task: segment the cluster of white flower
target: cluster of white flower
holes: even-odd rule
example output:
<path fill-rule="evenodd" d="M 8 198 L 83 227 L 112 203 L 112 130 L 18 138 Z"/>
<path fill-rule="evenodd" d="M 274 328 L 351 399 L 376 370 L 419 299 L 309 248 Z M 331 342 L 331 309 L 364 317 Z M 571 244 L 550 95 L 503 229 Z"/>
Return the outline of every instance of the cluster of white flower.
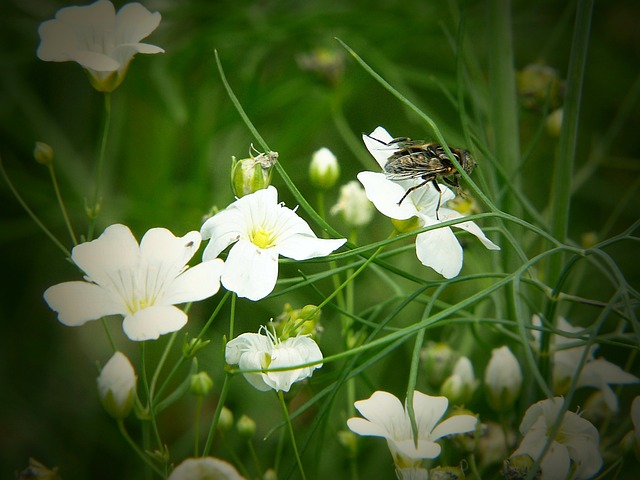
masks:
<path fill-rule="evenodd" d="M 97 239 L 74 246 L 70 260 L 84 273 L 84 280 L 57 284 L 44 291 L 44 299 L 63 325 L 76 326 L 111 315 L 121 315 L 123 331 L 131 341 L 148 341 L 181 329 L 187 324 L 187 313 L 176 305 L 208 299 L 222 287 L 239 297 L 258 302 L 276 289 L 280 256 L 298 261 L 327 256 L 344 245 L 347 240 L 318 238 L 304 219 L 278 201 L 278 191 L 268 183 L 277 154 L 254 157 L 234 170 L 234 187 L 239 198 L 203 223 L 199 231 L 192 231 L 180 237 L 163 228 L 151 228 L 138 242 L 128 227 L 117 223 L 106 228 Z M 357 435 L 385 437 L 400 479 L 427 479 L 430 475 L 421 460 L 439 458 L 442 448 L 438 441 L 448 436 L 479 435 L 486 425 L 468 411 L 454 411 L 442 422 L 451 402 L 462 405 L 471 401 L 480 381 L 475 379 L 473 362 L 461 355 L 439 385 L 441 396 L 432 396 L 416 391 L 404 404 L 390 392 L 378 391 L 354 404 L 362 416 L 347 419 L 348 428 Z M 416 235 L 415 247 L 418 260 L 448 280 L 457 276 L 463 267 L 463 249 L 452 229 L 440 223 L 465 218 L 461 213 L 445 205 L 456 197 L 453 191 L 431 178 L 395 178 L 385 173 L 363 171 L 356 176 L 364 188 L 353 180 L 343 185 L 339 201 L 331 211 L 342 216 L 346 224 L 354 230 L 370 222 L 374 208 L 396 222 L 407 221 L 410 228 L 423 230 Z M 129 3 L 116 12 L 111 1 L 99 0 L 89 6 L 61 8 L 54 19 L 41 24 L 38 57 L 48 61 L 76 61 L 88 72 L 92 86 L 101 92 L 111 92 L 120 85 L 135 53 L 163 53 L 160 47 L 139 42 L 159 25 L 160 13 L 152 13 L 138 3 Z M 515 478 L 535 464 L 541 479 L 592 478 L 603 466 L 598 429 L 586 419 L 568 409 L 561 395 L 529 405 L 520 424 L 521 442 L 505 463 L 506 477 Z M 262 327 L 258 333 L 242 333 L 225 343 L 226 364 L 235 365 L 253 387 L 261 391 L 289 392 L 293 384 L 308 378 L 323 365 L 323 354 L 310 333 L 278 336 L 275 328 Z M 618 399 L 610 385 L 640 383 L 640 379 L 602 358 L 593 357 L 598 346 L 581 338 L 589 334 L 559 318 L 551 342 L 555 396 L 576 388 L 593 387 L 600 391 L 610 412 L 618 412 Z M 522 392 L 523 374 L 517 359 L 508 346 L 493 349 L 484 373 L 484 388 L 489 407 L 499 412 L 513 412 Z M 135 405 L 137 376 L 125 354 L 116 351 L 98 376 L 98 388 L 104 408 L 120 422 Z M 212 457 L 185 460 L 173 470 L 168 479 L 242 478 L 232 465 Z M 325 147 L 314 154 L 310 169 L 311 183 L 321 192 L 333 187 L 341 173 L 335 155 Z M 384 172 L 397 141 L 381 126 L 362 138 L 365 145 Z M 500 250 L 473 221 L 462 221 L 452 225 L 475 236 L 487 250 Z M 632 404 L 633 437 L 630 441 L 640 450 L 640 396 Z M 203 240 L 208 240 L 199 265 L 188 266 Z M 534 339 L 539 342 L 542 322 L 534 316 Z"/>

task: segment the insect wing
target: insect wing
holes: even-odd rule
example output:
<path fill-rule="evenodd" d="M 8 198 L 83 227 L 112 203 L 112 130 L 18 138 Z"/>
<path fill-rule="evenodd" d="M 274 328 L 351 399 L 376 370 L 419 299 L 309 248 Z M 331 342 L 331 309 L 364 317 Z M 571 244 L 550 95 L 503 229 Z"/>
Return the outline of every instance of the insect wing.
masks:
<path fill-rule="evenodd" d="M 385 131 L 386 135 L 375 135 L 378 130 L 377 128 L 371 135 L 363 134 L 362 138 L 365 145 L 368 150 L 380 166 L 383 169 L 389 157 L 393 155 L 399 148 L 397 144 L 390 143 L 394 139 Z"/>

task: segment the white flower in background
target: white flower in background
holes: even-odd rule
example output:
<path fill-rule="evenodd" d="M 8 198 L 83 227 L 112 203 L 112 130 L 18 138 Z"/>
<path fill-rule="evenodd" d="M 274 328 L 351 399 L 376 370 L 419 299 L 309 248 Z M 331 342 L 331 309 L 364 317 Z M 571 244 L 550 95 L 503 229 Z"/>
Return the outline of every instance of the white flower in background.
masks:
<path fill-rule="evenodd" d="M 444 436 L 474 431 L 477 421 L 476 417 L 469 415 L 455 415 L 438 424 L 438 422 L 447 410 L 449 400 L 445 397 L 434 397 L 415 391 L 413 399 L 413 405 L 417 427 L 417 442 L 413 435 L 409 414 L 398 398 L 387 392 L 376 390 L 369 399 L 354 402 L 356 408 L 365 418 L 354 417 L 347 420 L 347 425 L 352 431 L 360 435 L 382 437 L 386 439 L 396 467 L 400 469 L 420 467 L 421 459 L 432 459 L 440 456 L 441 448 L 436 442 Z"/>
<path fill-rule="evenodd" d="M 157 12 L 152 13 L 139 3 L 127 3 L 116 13 L 113 4 L 106 0 L 100 0 L 90 5 L 66 7 L 57 11 L 55 19 L 46 21 L 41 24 L 38 31 L 41 39 L 36 55 L 42 60 L 58 62 L 75 61 L 88 71 L 92 85 L 99 91 L 108 92 L 112 91 L 122 82 L 129 64 L 136 53 L 153 54 L 165 52 L 161 47 L 139 42 L 157 28 L 161 20 L 161 15 Z"/>
<path fill-rule="evenodd" d="M 275 187 L 270 186 L 239 199 L 206 221 L 201 229 L 203 239 L 211 239 L 203 254 L 203 260 L 215 259 L 228 245 L 233 244 L 227 257 L 221 279 L 222 283 L 226 289 L 254 301 L 264 298 L 274 289 L 278 274 L 278 256 L 281 255 L 298 261 L 327 255 L 345 243 L 346 239 L 318 239 L 307 223 L 292 210 L 277 202 L 277 191 Z"/>
<path fill-rule="evenodd" d="M 419 467 L 414 467 L 412 468 L 396 468 L 396 475 L 399 480 L 429 480 L 429 470 Z"/>
<path fill-rule="evenodd" d="M 507 346 L 503 346 L 492 350 L 492 354 L 486 369 L 484 378 L 486 390 L 490 405 L 494 410 L 499 411 L 510 408 L 519 396 L 523 379 L 521 368 L 516 358 Z"/>
<path fill-rule="evenodd" d="M 452 403 L 462 405 L 470 401 L 473 394 L 477 386 L 478 382 L 475 377 L 471 361 L 467 357 L 463 356 L 457 360 L 452 373 L 443 383 L 440 388 L 440 393 L 449 399 Z"/>
<path fill-rule="evenodd" d="M 436 212 L 439 201 L 442 205 L 456 197 L 445 185 L 440 185 L 442 196 L 430 185 L 414 190 L 398 205 L 399 200 L 403 197 L 408 189 L 423 182 L 421 178 L 410 180 L 389 180 L 384 173 L 366 172 L 358 173 L 357 178 L 365 188 L 367 196 L 379 211 L 386 216 L 396 220 L 406 220 L 416 217 L 420 228 L 435 225 L 445 221 L 465 217 L 456 211 L 445 207 L 440 207 L 437 219 Z M 418 234 L 416 238 L 416 255 L 423 265 L 433 268 L 436 272 L 449 279 L 459 275 L 463 262 L 462 248 L 450 227 L 444 227 Z M 369 135 L 362 135 L 365 144 L 378 163 L 383 167 L 389 155 L 397 148 L 391 146 L 389 150 L 380 149 L 380 145 L 386 144 L 394 140 L 383 127 L 378 127 Z M 488 250 L 500 250 L 500 247 L 491 242 L 474 222 L 464 222 L 454 225 L 477 237 Z"/>
<path fill-rule="evenodd" d="M 587 347 L 586 342 L 578 338 L 585 329 L 572 326 L 564 317 L 557 317 L 557 329 L 561 332 L 566 332 L 571 336 L 563 336 L 559 334 L 552 335 L 551 344 L 553 355 L 553 368 L 554 390 L 557 395 L 566 393 L 577 370 L 584 352 Z M 612 412 L 618 412 L 618 398 L 609 384 L 632 384 L 640 382 L 640 378 L 625 371 L 617 365 L 602 358 L 595 359 L 594 355 L 599 345 L 593 344 L 587 355 L 586 360 L 576 382 L 576 388 L 585 387 L 593 387 L 602 392 L 605 403 Z M 542 325 L 540 317 L 535 314 L 532 319 L 532 324 L 538 327 Z M 540 330 L 533 330 L 534 339 L 539 340 L 540 336 Z"/>
<path fill-rule="evenodd" d="M 540 463 L 542 473 L 541 480 L 565 480 L 571 467 L 571 462 L 575 463 L 575 471 L 571 478 L 578 479 L 588 479 L 595 475 L 601 468 L 603 460 L 599 450 L 599 434 L 596 428 L 589 422 L 575 413 L 567 411 L 561 417 L 560 426 L 550 446 L 544 455 Z M 563 397 L 556 397 L 552 399 L 544 400 L 530 406 L 526 412 L 519 428 L 520 432 L 524 437 L 519 447 L 510 457 L 528 454 L 535 462 L 540 456 L 542 451 L 549 439 L 549 434 L 563 409 Z"/>
<path fill-rule="evenodd" d="M 198 458 L 189 458 L 185 460 L 175 468 L 169 476 L 167 480 L 244 480 L 233 465 L 214 457 L 200 457 Z"/>
<path fill-rule="evenodd" d="M 632 402 L 631 409 L 631 418 L 634 429 L 634 447 L 636 458 L 640 461 L 640 395 L 636 396 Z"/>
<path fill-rule="evenodd" d="M 353 180 L 340 187 L 340 193 L 338 201 L 331 209 L 330 213 L 333 215 L 341 214 L 346 224 L 353 228 L 364 226 L 370 222 L 373 216 L 373 206 L 367 197 L 365 191 L 357 181 Z"/>
<path fill-rule="evenodd" d="M 324 147 L 313 153 L 309 168 L 309 177 L 312 184 L 315 187 L 322 190 L 328 190 L 334 186 L 338 179 L 340 174 L 340 167 L 336 157 L 328 148 Z"/>
<path fill-rule="evenodd" d="M 72 249 L 71 259 L 85 274 L 85 281 L 66 282 L 47 288 L 43 297 L 51 309 L 57 312 L 59 321 L 68 326 L 77 326 L 108 315 L 123 315 L 123 331 L 133 341 L 157 339 L 160 335 L 179 330 L 187 323 L 187 314 L 173 305 L 201 300 L 216 294 L 220 286 L 219 278 L 224 263 L 219 259 L 188 268 L 186 264 L 198 249 L 201 241 L 200 233 L 193 231 L 182 237 L 175 237 L 169 230 L 162 228 L 152 228 L 143 236 L 140 246 L 127 226 L 116 224 L 106 228 L 102 235 L 95 240 L 78 245 Z"/>
<path fill-rule="evenodd" d="M 321 367 L 323 356 L 318 346 L 309 335 L 301 335 L 281 341 L 265 327 L 261 327 L 262 333 L 243 333 L 226 344 L 225 355 L 226 362 L 231 365 L 238 365 L 241 370 L 259 370 L 256 372 L 243 374 L 249 383 L 260 391 L 274 390 L 288 392 L 293 383 L 300 381 L 312 375 L 314 370 Z M 267 369 L 278 369 L 285 368 L 314 362 L 319 362 L 314 365 L 287 370 L 269 371 Z"/>
<path fill-rule="evenodd" d="M 117 351 L 106 364 L 102 369 L 97 380 L 98 390 L 100 399 L 104 407 L 110 415 L 117 419 L 123 418 L 127 416 L 133 405 L 136 394 L 136 377 L 134 369 L 129 360 L 125 355 Z"/>

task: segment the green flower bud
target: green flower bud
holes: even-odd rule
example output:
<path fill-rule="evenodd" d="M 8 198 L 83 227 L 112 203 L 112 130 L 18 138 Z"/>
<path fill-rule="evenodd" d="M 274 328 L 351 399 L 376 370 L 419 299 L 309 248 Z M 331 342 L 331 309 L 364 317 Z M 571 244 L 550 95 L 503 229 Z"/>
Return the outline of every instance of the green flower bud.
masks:
<path fill-rule="evenodd" d="M 213 382 L 210 376 L 206 372 L 202 371 L 195 374 L 191 375 L 190 380 L 190 392 L 194 395 L 203 397 L 208 394 L 211 390 L 213 386 Z"/>
<path fill-rule="evenodd" d="M 259 153 L 255 158 L 251 152 L 250 157 L 238 161 L 232 156 L 231 181 L 232 191 L 238 199 L 248 194 L 253 193 L 270 185 L 272 170 L 278 158 L 278 152 L 268 152 L 266 153 Z"/>
<path fill-rule="evenodd" d="M 313 154 L 309 169 L 309 177 L 312 185 L 316 188 L 322 190 L 328 190 L 332 188 L 338 180 L 340 173 L 340 168 L 336 157 L 328 148 L 323 147 Z"/>
<path fill-rule="evenodd" d="M 240 435 L 245 438 L 248 439 L 252 438 L 255 433 L 256 429 L 256 422 L 252 419 L 246 415 L 244 415 L 237 421 L 236 427 Z"/>
<path fill-rule="evenodd" d="M 547 132 L 551 137 L 555 138 L 559 138 L 562 126 L 563 120 L 563 108 L 558 108 L 552 112 L 548 115 L 546 120 L 545 125 Z"/>
<path fill-rule="evenodd" d="M 525 67 L 517 73 L 516 80 L 517 90 L 523 105 L 528 108 L 541 108 L 548 103 L 554 109 L 560 102 L 563 86 L 559 78 L 557 71 L 546 65 L 536 64 L 532 64 Z"/>
<path fill-rule="evenodd" d="M 54 153 L 52 147 L 44 142 L 36 141 L 33 153 L 35 160 L 39 163 L 43 165 L 48 166 L 52 164 L 53 162 Z"/>
<path fill-rule="evenodd" d="M 276 472 L 273 468 L 269 468 L 269 469 L 265 471 L 262 478 L 264 479 L 262 480 L 278 480 L 278 477 Z"/>
<path fill-rule="evenodd" d="M 349 458 L 355 458 L 357 454 L 358 448 L 358 438 L 356 434 L 351 431 L 342 430 L 337 432 L 338 441 L 342 447 L 346 450 Z"/>
<path fill-rule="evenodd" d="M 425 369 L 426 377 L 431 385 L 436 386 L 440 386 L 446 377 L 450 375 L 456 361 L 457 354 L 445 343 L 429 342 L 426 348 L 421 351 L 421 357 Z"/>
<path fill-rule="evenodd" d="M 233 414 L 231 410 L 225 406 L 223 406 L 220 415 L 218 423 L 217 428 L 222 431 L 228 431 L 232 428 L 233 424 L 234 418 Z"/>
<path fill-rule="evenodd" d="M 343 76 L 344 70 L 344 55 L 342 51 L 334 49 L 322 48 L 316 48 L 311 52 L 297 56 L 297 63 L 302 70 L 313 72 L 325 80 L 331 85 L 335 85 L 339 83 Z"/>
<path fill-rule="evenodd" d="M 203 340 L 195 338 L 189 339 L 185 334 L 182 350 L 183 355 L 188 358 L 194 356 L 198 351 L 207 346 L 210 342 L 210 340 Z"/>
<path fill-rule="evenodd" d="M 441 466 L 433 468 L 429 472 L 429 480 L 461 480 L 466 478 L 464 472 L 461 467 L 447 466 Z"/>
<path fill-rule="evenodd" d="M 125 418 L 129 413 L 133 405 L 136 394 L 136 380 L 135 372 L 128 358 L 120 352 L 116 352 L 103 368 L 97 380 L 99 396 L 103 406 L 108 413 L 113 417 L 117 419 Z"/>

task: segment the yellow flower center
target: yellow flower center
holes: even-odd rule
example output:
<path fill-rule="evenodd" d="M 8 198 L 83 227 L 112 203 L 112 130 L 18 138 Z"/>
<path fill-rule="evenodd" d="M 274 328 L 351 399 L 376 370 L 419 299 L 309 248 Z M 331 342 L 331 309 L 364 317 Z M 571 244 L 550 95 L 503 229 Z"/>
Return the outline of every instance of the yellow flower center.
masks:
<path fill-rule="evenodd" d="M 273 240 L 271 236 L 271 233 L 261 229 L 252 232 L 251 239 L 252 243 L 260 248 L 265 249 L 270 248 L 273 244 Z"/>

